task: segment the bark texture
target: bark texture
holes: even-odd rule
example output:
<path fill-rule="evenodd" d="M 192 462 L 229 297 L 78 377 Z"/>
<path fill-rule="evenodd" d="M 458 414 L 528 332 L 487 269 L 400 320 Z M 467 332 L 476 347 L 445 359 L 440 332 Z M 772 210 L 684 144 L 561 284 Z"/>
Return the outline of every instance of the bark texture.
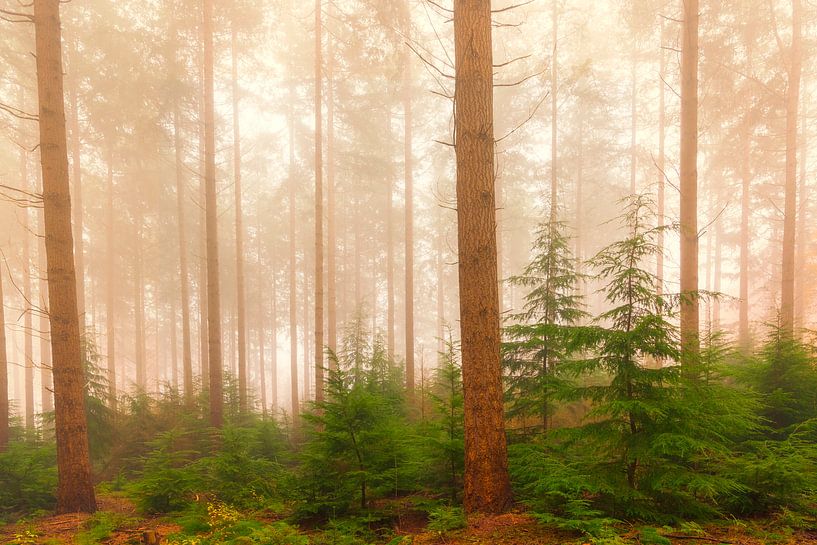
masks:
<path fill-rule="evenodd" d="M 491 1 L 487 0 L 454 0 L 456 139 L 456 184 L 458 227 L 460 306 L 465 423 L 465 508 L 470 512 L 500 513 L 510 505 L 511 495 L 507 464 L 507 451 L 503 414 L 503 397 L 499 351 L 500 335 L 497 274 L 496 232 L 494 175 L 493 90 Z"/>
<path fill-rule="evenodd" d="M 57 511 L 61 513 L 81 511 L 92 512 L 97 508 L 91 475 L 84 396 L 84 375 L 82 366 L 71 218 L 65 119 L 59 0 L 33 0 L 34 9 L 39 123 L 43 186 L 43 197 L 52 343 L 55 405 L 55 426 L 58 472 Z"/>

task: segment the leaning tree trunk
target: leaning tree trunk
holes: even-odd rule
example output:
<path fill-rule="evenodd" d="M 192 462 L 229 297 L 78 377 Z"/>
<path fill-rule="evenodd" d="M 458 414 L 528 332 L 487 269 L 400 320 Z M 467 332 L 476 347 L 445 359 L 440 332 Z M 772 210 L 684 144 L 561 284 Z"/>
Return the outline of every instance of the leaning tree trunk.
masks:
<path fill-rule="evenodd" d="M 74 262 L 65 119 L 59 0 L 34 0 L 37 82 L 39 106 L 40 144 L 43 184 L 43 194 L 52 344 L 55 405 L 55 426 L 58 470 L 57 511 L 62 513 L 79 511 L 92 512 L 97 508 L 91 473 L 84 394 L 84 377 L 82 360 Z"/>
<path fill-rule="evenodd" d="M 471 512 L 498 513 L 507 508 L 511 500 L 503 410 L 503 397 L 499 347 L 500 335 L 497 269 L 494 177 L 493 89 L 491 1 L 487 0 L 454 0 L 456 139 L 456 179 L 459 256 L 460 309 L 465 422 L 465 508 Z"/>
<path fill-rule="evenodd" d="M 215 151 L 214 72 L 213 30 L 213 0 L 204 0 L 203 30 L 204 34 L 204 83 L 205 99 L 204 103 L 205 145 L 205 189 L 207 281 L 208 327 L 209 393 L 210 425 L 219 429 L 223 423 L 222 341 L 220 299 L 218 228 Z"/>
<path fill-rule="evenodd" d="M 697 125 L 698 109 L 698 0 L 686 0 L 684 4 L 684 23 L 681 74 L 681 135 L 680 168 L 680 289 L 682 296 L 680 311 L 680 331 L 684 362 L 695 362 L 699 349 L 698 253 L 697 200 L 697 152 L 698 130 Z"/>
<path fill-rule="evenodd" d="M 797 131 L 801 73 L 802 69 L 801 38 L 801 0 L 792 0 L 792 40 L 789 52 L 788 77 L 786 96 L 786 153 L 785 176 L 785 200 L 783 234 L 781 304 L 781 324 L 783 331 L 789 335 L 793 333 L 794 323 L 795 248 L 795 239 L 797 208 Z"/>

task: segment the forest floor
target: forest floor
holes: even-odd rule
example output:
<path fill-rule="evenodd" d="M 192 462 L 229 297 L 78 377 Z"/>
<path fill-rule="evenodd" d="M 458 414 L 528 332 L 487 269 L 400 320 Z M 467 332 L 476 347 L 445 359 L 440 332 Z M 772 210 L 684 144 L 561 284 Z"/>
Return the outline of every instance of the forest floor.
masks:
<path fill-rule="evenodd" d="M 0 527 L 0 544 L 22 545 L 136 545 L 145 543 L 145 534 L 150 533 L 159 537 L 161 543 L 166 543 L 165 538 L 179 531 L 180 527 L 167 517 L 141 517 L 132 503 L 121 496 L 103 495 L 98 498 L 100 511 L 95 517 L 116 521 L 107 528 L 102 524 L 103 531 L 98 535 L 88 531 L 90 515 L 83 514 L 50 515 Z M 523 513 L 511 513 L 497 516 L 479 516 L 470 518 L 468 528 L 442 533 L 426 531 L 424 521 L 407 520 L 405 525 L 395 529 L 397 534 L 412 538 L 401 543 L 420 545 L 592 545 L 590 541 L 570 533 L 543 526 L 530 516 Z M 817 532 L 800 532 L 771 526 L 758 521 L 731 521 L 727 523 L 704 526 L 698 536 L 661 530 L 661 534 L 670 541 L 646 539 L 641 529 L 634 527 L 630 530 L 623 528 L 619 540 L 597 541 L 606 545 L 709 545 L 717 544 L 732 545 L 817 545 Z"/>

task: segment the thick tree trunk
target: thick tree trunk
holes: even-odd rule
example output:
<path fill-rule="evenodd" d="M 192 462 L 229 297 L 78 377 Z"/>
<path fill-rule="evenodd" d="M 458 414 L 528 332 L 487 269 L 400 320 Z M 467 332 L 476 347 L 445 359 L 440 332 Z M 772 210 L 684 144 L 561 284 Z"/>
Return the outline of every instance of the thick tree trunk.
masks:
<path fill-rule="evenodd" d="M 6 338 L 5 303 L 3 291 L 3 283 L 6 272 L 3 268 L 3 264 L 0 262 L 0 452 L 5 451 L 9 442 L 9 425 L 8 366 Z"/>
<path fill-rule="evenodd" d="M 792 334 L 794 326 L 795 249 L 797 205 L 797 132 L 801 73 L 802 69 L 801 36 L 801 0 L 792 0 L 792 39 L 788 62 L 788 76 L 786 96 L 786 143 L 785 198 L 782 257 L 781 316 L 781 325 L 785 333 Z"/>
<path fill-rule="evenodd" d="M 683 43 L 681 73 L 681 135 L 680 168 L 680 289 L 682 296 L 680 311 L 680 331 L 684 362 L 695 362 L 699 348 L 698 252 L 697 199 L 697 186 L 698 98 L 698 0 L 685 0 L 684 8 Z"/>
<path fill-rule="evenodd" d="M 241 412 L 246 413 L 248 409 L 247 403 L 248 385 L 246 317 L 244 261 L 243 242 L 244 235 L 243 230 L 241 160 L 241 147 L 239 110 L 240 90 L 238 80 L 238 57 L 237 32 L 233 21 L 231 36 L 232 67 L 233 131 L 233 138 L 234 142 L 233 155 L 235 202 L 236 271 L 237 305 L 237 313 L 239 405 Z"/>
<path fill-rule="evenodd" d="M 456 137 L 457 193 L 460 305 L 465 421 L 465 508 L 471 512 L 499 513 L 509 507 L 511 495 L 507 464 L 507 449 L 504 429 L 502 381 L 499 352 L 500 334 L 497 279 L 494 174 L 493 90 L 491 1 L 486 0 L 454 0 Z"/>
<path fill-rule="evenodd" d="M 315 257 L 314 300 L 315 311 L 314 320 L 314 330 L 315 398 L 317 402 L 323 401 L 324 397 L 324 289 L 323 270 L 324 264 L 323 253 L 324 249 L 323 230 L 323 205 L 322 170 L 323 166 L 322 147 L 322 79 L 323 75 L 322 60 L 322 9 L 321 0 L 315 0 L 315 92 L 314 99 L 315 121 Z"/>
<path fill-rule="evenodd" d="M 205 129 L 205 182 L 206 196 L 205 201 L 206 219 L 207 271 L 208 340 L 210 425 L 219 429 L 223 424 L 222 339 L 221 326 L 217 198 L 216 183 L 215 144 L 214 81 L 213 21 L 213 0 L 204 0 L 204 63 L 205 113 L 204 117 Z"/>
<path fill-rule="evenodd" d="M 42 167 L 44 212 L 52 343 L 54 362 L 55 426 L 58 470 L 57 511 L 61 513 L 81 511 L 92 512 L 97 508 L 91 475 L 84 394 L 84 382 L 77 303 L 76 278 L 73 248 L 64 103 L 59 0 L 34 0 L 37 83 L 39 102 L 40 147 Z"/>

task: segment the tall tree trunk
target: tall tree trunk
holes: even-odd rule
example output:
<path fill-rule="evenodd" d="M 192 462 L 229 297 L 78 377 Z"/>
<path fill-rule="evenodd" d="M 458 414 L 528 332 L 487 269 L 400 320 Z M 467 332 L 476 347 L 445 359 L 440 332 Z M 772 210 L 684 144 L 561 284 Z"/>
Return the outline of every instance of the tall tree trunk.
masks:
<path fill-rule="evenodd" d="M 630 194 L 634 195 L 636 191 L 637 157 L 637 77 L 636 79 L 637 67 L 635 45 L 633 45 L 631 64 L 631 122 L 630 135 L 631 139 L 630 144 Z"/>
<path fill-rule="evenodd" d="M 741 198 L 740 256 L 739 289 L 739 345 L 742 351 L 746 354 L 750 353 L 751 345 L 749 326 L 749 269 L 750 221 L 751 207 L 750 192 L 751 172 L 750 157 L 751 141 L 749 116 L 744 119 L 741 134 L 741 157 L 740 162 L 741 184 L 742 189 Z"/>
<path fill-rule="evenodd" d="M 203 391 L 209 391 L 209 356 L 207 278 L 207 250 L 206 175 L 206 154 L 205 101 L 206 103 L 204 56 L 204 25 L 200 25 L 200 47 L 198 48 L 200 77 L 198 119 L 198 143 L 199 165 L 198 169 L 199 185 L 199 275 L 198 283 L 199 325 L 199 368 Z"/>
<path fill-rule="evenodd" d="M 32 309 L 31 252 L 29 212 L 28 208 L 22 208 L 23 246 L 23 278 L 24 318 L 24 379 L 25 401 L 25 425 L 27 429 L 33 430 L 35 426 L 34 385 L 33 336 Z M 28 161 L 25 149 L 20 148 L 20 164 L 21 188 L 29 191 L 28 174 Z"/>
<path fill-rule="evenodd" d="M 721 219 L 717 218 L 715 225 L 714 241 L 715 247 L 713 289 L 716 294 L 721 293 L 722 275 L 722 257 L 723 235 L 723 227 Z M 720 297 L 716 295 L 712 301 L 712 328 L 716 331 L 720 330 L 721 323 L 720 308 Z"/>
<path fill-rule="evenodd" d="M 781 304 L 781 326 L 786 334 L 792 334 L 794 326 L 795 243 L 795 238 L 797 207 L 797 132 L 801 73 L 802 69 L 801 34 L 801 0 L 792 0 L 792 41 L 789 51 L 786 99 L 786 145 L 785 200 L 783 234 Z"/>
<path fill-rule="evenodd" d="M 177 326 L 177 318 L 176 303 L 175 299 L 171 298 L 169 317 L 170 319 L 168 325 L 170 329 L 171 359 L 171 379 L 173 389 L 178 392 L 179 383 L 178 370 L 178 349 Z"/>
<path fill-rule="evenodd" d="M 136 215 L 136 226 L 134 240 L 135 249 L 134 256 L 134 331 L 136 375 L 136 384 L 140 393 L 145 393 L 147 387 L 145 347 L 144 287 L 142 247 L 142 221 L 141 210 Z"/>
<path fill-rule="evenodd" d="M 117 403 L 116 368 L 115 339 L 115 259 L 115 224 L 113 154 L 110 148 L 108 148 L 106 160 L 107 172 L 106 241 L 105 272 L 106 276 L 106 306 L 107 376 L 109 391 L 109 406 L 116 411 Z"/>
<path fill-rule="evenodd" d="M 465 508 L 471 512 L 498 513 L 507 508 L 511 500 L 503 410 L 503 397 L 499 347 L 500 342 L 496 250 L 496 230 L 494 184 L 493 87 L 491 2 L 483 0 L 454 0 L 455 79 L 457 193 L 460 305 L 465 424 Z"/>
<path fill-rule="evenodd" d="M 386 194 L 386 215 L 385 219 L 386 227 L 386 293 L 387 297 L 386 304 L 386 318 L 387 352 L 390 357 L 395 356 L 395 299 L 394 276 L 395 271 L 394 244 L 394 208 L 393 204 L 394 180 L 389 172 L 387 181 L 384 185 Z M 393 139 L 392 128 L 392 115 L 389 111 L 387 132 L 389 140 Z"/>
<path fill-rule="evenodd" d="M 43 414 L 54 410 L 53 398 L 53 385 L 49 314 L 41 311 L 39 316 L 40 360 L 41 396 Z M 39 238 L 38 251 L 39 302 L 41 308 L 47 310 L 49 306 L 48 297 L 47 263 L 45 243 L 45 226 L 42 208 L 38 213 L 39 224 L 38 229 Z"/>
<path fill-rule="evenodd" d="M 290 354 L 291 409 L 293 426 L 297 427 L 299 412 L 300 408 L 298 378 L 298 340 L 297 317 L 297 279 L 296 272 L 297 266 L 296 243 L 296 219 L 295 164 L 295 121 L 293 108 L 294 94 L 294 83 L 290 82 L 289 91 L 289 110 L 288 114 L 289 134 L 289 172 L 288 189 L 289 211 L 289 319 Z"/>
<path fill-rule="evenodd" d="M 7 354 L 6 335 L 5 306 L 5 301 L 3 291 L 3 285 L 4 277 L 6 273 L 3 269 L 3 264 L 0 260 L 0 452 L 6 451 L 9 441 L 9 411 L 8 378 L 9 374 Z"/>
<path fill-rule="evenodd" d="M 680 288 L 682 299 L 680 310 L 680 331 L 684 362 L 695 362 L 699 348 L 698 250 L 697 201 L 697 189 L 698 98 L 698 0 L 685 0 L 684 8 L 683 42 L 681 72 L 681 135 L 680 168 Z"/>
<path fill-rule="evenodd" d="M 550 77 L 551 111 L 551 158 L 550 203 L 550 221 L 555 222 L 558 217 L 558 184 L 557 163 L 558 155 L 557 151 L 558 141 L 558 84 L 557 80 L 558 76 L 558 0 L 552 0 L 552 51 Z"/>
<path fill-rule="evenodd" d="M 327 342 L 329 349 L 333 352 L 337 352 L 337 301 L 336 284 L 337 238 L 336 217 L 335 158 L 334 125 L 335 121 L 334 86 L 334 53 L 333 38 L 331 33 L 327 33 L 328 46 L 327 65 L 327 160 L 326 168 L 327 182 L 327 324 Z M 328 362 L 331 369 L 335 366 L 334 358 Z M 331 2 L 329 7 L 331 11 Z"/>
<path fill-rule="evenodd" d="M 403 87 L 404 133 L 404 172 L 405 194 L 405 337 L 406 384 L 409 396 L 413 398 L 415 382 L 414 282 L 414 226 L 413 217 L 414 213 L 413 152 L 412 140 L 413 136 L 412 93 L 411 85 L 413 80 L 411 57 L 405 45 L 402 50 L 403 54 Z M 404 32 L 407 37 L 411 35 L 411 25 L 409 4 L 405 2 L 404 7 L 405 13 Z"/>
<path fill-rule="evenodd" d="M 806 166 L 807 150 L 807 116 L 805 110 L 801 115 L 801 125 L 798 192 L 800 205 L 798 210 L 797 227 L 797 258 L 795 278 L 797 287 L 795 301 L 795 324 L 798 329 L 802 329 L 805 325 L 805 315 L 808 280 L 806 275 L 807 253 L 807 242 L 809 238 L 808 224 L 806 220 L 808 213 L 808 205 L 809 201 Z"/>
<path fill-rule="evenodd" d="M 444 235 L 445 231 L 442 224 L 442 214 L 438 212 L 437 220 L 438 224 L 437 228 L 436 245 L 436 300 L 438 352 L 437 367 L 440 368 L 442 359 L 446 348 L 445 339 L 445 274 L 443 254 L 445 239 Z"/>
<path fill-rule="evenodd" d="M 86 316 L 85 303 L 84 262 L 84 249 L 83 234 L 84 230 L 81 155 L 81 149 L 78 94 L 78 76 L 72 65 L 69 80 L 69 97 L 71 104 L 70 130 L 71 142 L 71 170 L 72 200 L 74 248 L 76 268 L 77 283 L 76 287 L 80 329 L 81 335 L 85 335 Z M 75 46 L 70 55 L 74 65 L 78 63 L 78 53 Z"/>
<path fill-rule="evenodd" d="M 234 181 L 235 189 L 235 211 L 236 265 L 238 358 L 239 403 L 240 411 L 246 413 L 248 409 L 247 399 L 248 389 L 248 383 L 246 323 L 245 282 L 244 267 L 242 202 L 241 155 L 241 145 L 239 111 L 240 90 L 238 80 L 238 57 L 237 34 L 234 18 L 232 26 L 231 39 L 232 64 L 233 132 L 234 147 L 233 152 Z"/>
<path fill-rule="evenodd" d="M 182 322 L 182 366 L 183 384 L 185 404 L 189 407 L 193 402 L 193 379 L 190 311 L 189 280 L 186 227 L 186 203 L 185 190 L 186 182 L 184 177 L 183 148 L 181 129 L 181 115 L 177 104 L 174 110 L 174 140 L 175 160 L 177 220 L 179 251 L 179 270 Z"/>
<path fill-rule="evenodd" d="M 213 29 L 213 0 L 204 0 L 204 62 L 205 114 L 204 118 L 205 128 L 205 181 L 206 197 L 205 201 L 206 217 L 207 272 L 208 338 L 210 425 L 219 429 L 223 423 L 222 341 L 221 324 L 219 266 L 218 225 L 215 154 L 214 72 Z"/>
<path fill-rule="evenodd" d="M 666 128 L 666 110 L 665 87 L 666 59 L 663 47 L 664 33 L 664 25 L 662 19 L 660 30 L 659 65 L 659 100 L 658 155 L 656 160 L 658 169 L 657 176 L 657 226 L 663 226 L 665 222 L 665 187 L 666 157 L 665 150 Z M 663 295 L 664 285 L 664 262 L 665 242 L 663 229 L 658 234 L 658 247 L 656 269 L 657 292 Z"/>
<path fill-rule="evenodd" d="M 315 0 L 315 94 L 314 98 L 315 120 L 315 258 L 314 299 L 315 311 L 314 324 L 315 398 L 318 403 L 324 400 L 324 364 L 323 360 L 324 342 L 324 290 L 323 269 L 324 265 L 323 254 L 323 205 L 322 170 L 323 166 L 322 149 L 322 47 L 322 11 L 321 0 Z"/>
<path fill-rule="evenodd" d="M 76 278 L 73 248 L 64 103 L 59 0 L 34 0 L 34 17 L 42 174 L 51 330 L 54 361 L 55 426 L 58 470 L 57 512 L 96 511 L 96 501 L 91 475 L 84 394 L 84 381 L 77 303 Z"/>

